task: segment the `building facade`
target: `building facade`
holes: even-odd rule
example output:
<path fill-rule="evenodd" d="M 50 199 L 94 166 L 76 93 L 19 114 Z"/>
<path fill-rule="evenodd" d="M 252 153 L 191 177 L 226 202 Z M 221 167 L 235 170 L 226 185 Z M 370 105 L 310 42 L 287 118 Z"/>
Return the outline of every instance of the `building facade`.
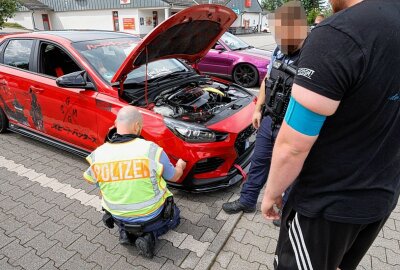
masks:
<path fill-rule="evenodd" d="M 156 26 L 172 15 L 189 6 L 198 3 L 208 3 L 210 0 L 172 0 L 168 1 L 160 0 L 20 0 L 22 6 L 12 19 L 7 21 L 17 23 L 28 29 L 35 30 L 54 30 L 77 29 L 91 29 L 117 31 L 127 32 L 143 36 L 147 34 Z M 256 27 L 261 26 L 261 7 L 257 0 L 213 0 L 212 3 L 225 4 L 232 9 L 238 14 L 238 18 L 231 27 L 244 28 Z"/>

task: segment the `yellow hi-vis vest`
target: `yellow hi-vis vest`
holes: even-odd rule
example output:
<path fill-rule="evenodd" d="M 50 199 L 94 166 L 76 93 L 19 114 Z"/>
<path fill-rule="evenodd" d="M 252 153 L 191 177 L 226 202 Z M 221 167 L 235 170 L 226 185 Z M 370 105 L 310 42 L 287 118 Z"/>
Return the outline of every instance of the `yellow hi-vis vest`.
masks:
<path fill-rule="evenodd" d="M 102 193 L 102 207 L 114 215 L 126 218 L 131 218 L 147 216 L 162 207 L 167 197 L 172 196 L 172 193 L 167 189 L 165 180 L 162 178 L 163 166 L 159 161 L 162 150 L 163 149 L 151 142 L 138 138 L 131 141 L 123 143 L 106 143 L 99 147 L 86 158 L 90 165 L 84 174 L 84 178 L 91 183 L 97 183 Z"/>

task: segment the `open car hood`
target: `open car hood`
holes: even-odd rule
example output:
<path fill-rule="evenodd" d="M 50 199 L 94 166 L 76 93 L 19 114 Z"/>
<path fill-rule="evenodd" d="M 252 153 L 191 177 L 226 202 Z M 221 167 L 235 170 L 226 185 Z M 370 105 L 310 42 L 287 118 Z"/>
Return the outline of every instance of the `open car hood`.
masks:
<path fill-rule="evenodd" d="M 115 74 L 111 82 L 123 81 L 132 70 L 146 63 L 161 59 L 172 58 L 178 58 L 186 60 L 190 63 L 194 63 L 204 57 L 211 48 L 236 19 L 237 15 L 229 8 L 220 5 L 206 4 L 193 6 L 185 9 L 172 16 L 152 30 L 134 49 L 125 60 Z"/>

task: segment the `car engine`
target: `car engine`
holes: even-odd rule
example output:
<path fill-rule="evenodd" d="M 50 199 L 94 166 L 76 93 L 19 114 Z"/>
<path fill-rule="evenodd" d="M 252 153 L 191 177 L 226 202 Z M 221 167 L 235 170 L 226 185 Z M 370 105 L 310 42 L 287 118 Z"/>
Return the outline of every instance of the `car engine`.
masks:
<path fill-rule="evenodd" d="M 233 88 L 229 90 L 228 86 L 215 82 L 208 83 L 206 82 L 196 82 L 168 90 L 163 92 L 155 98 L 153 111 L 161 115 L 190 122 L 196 122 L 200 123 L 206 121 L 218 113 L 221 109 L 235 101 L 239 98 L 247 97 L 249 95 Z"/>

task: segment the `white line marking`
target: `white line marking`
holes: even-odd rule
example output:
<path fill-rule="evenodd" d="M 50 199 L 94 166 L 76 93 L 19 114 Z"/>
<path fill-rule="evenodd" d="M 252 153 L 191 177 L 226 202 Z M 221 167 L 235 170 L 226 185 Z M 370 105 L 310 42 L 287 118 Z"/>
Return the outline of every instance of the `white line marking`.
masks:
<path fill-rule="evenodd" d="M 60 182 L 56 179 L 47 177 L 45 174 L 39 173 L 20 164 L 18 164 L 13 161 L 0 156 L 0 166 L 5 168 L 9 171 L 14 172 L 21 176 L 27 177 L 31 181 L 39 183 L 41 186 L 51 188 L 55 192 L 64 194 L 67 198 L 79 200 L 81 204 L 95 207 L 97 211 L 101 212 L 101 201 L 98 196 L 94 195 L 87 194 L 83 196 L 77 196 L 82 195 L 82 191 L 84 194 L 84 190 L 74 188 L 68 184 L 64 184 Z M 89 205 L 88 202 L 92 202 Z"/>
<path fill-rule="evenodd" d="M 78 200 L 83 205 L 94 207 L 97 211 L 101 212 L 101 200 L 99 196 L 87 194 L 84 190 L 74 188 L 70 185 L 61 183 L 57 179 L 48 177 L 45 174 L 36 172 L 35 170 L 26 168 L 25 166 L 17 163 L 2 156 L 0 156 L 0 167 L 5 167 L 8 171 L 16 173 L 21 176 L 28 178 L 30 181 L 39 183 L 43 187 L 51 188 L 54 192 L 63 194 L 68 198 Z M 202 257 L 210 244 L 209 242 L 202 242 L 195 240 L 192 236 L 185 233 L 181 233 L 174 231 L 171 231 L 159 239 L 164 239 L 170 242 L 175 246 L 181 249 L 188 249 L 191 251 L 196 253 L 198 257 Z M 81 181 L 85 181 L 83 177 Z"/>

